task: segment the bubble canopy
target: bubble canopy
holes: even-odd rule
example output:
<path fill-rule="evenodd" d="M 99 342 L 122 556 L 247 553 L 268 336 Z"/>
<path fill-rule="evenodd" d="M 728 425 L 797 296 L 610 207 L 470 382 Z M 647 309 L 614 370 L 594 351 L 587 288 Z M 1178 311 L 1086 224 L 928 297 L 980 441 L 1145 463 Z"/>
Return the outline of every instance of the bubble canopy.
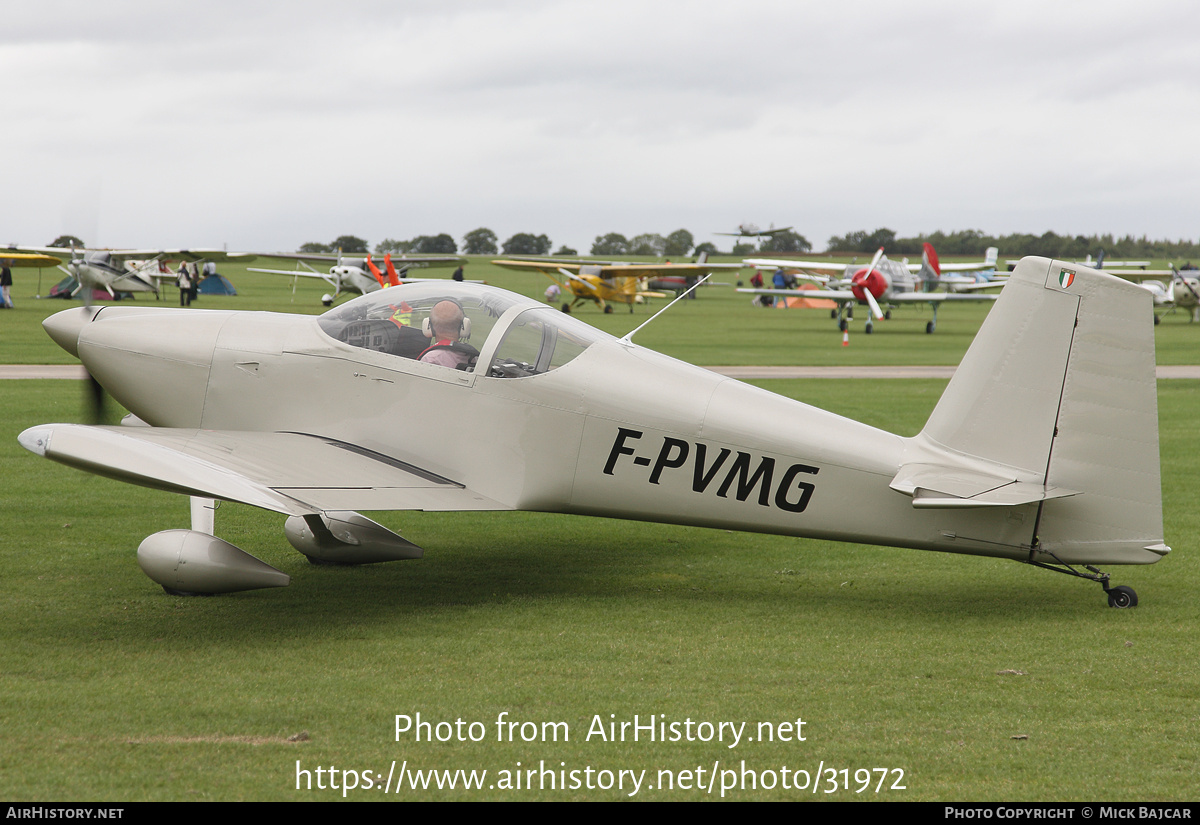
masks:
<path fill-rule="evenodd" d="M 416 360 L 433 342 L 422 329 L 434 306 L 443 301 L 452 301 L 461 308 L 467 323 L 461 341 L 481 353 L 459 368 L 493 377 L 518 378 L 541 374 L 568 363 L 597 341 L 612 340 L 611 336 L 536 300 L 491 286 L 440 281 L 405 284 L 369 293 L 318 316 L 318 323 L 323 332 L 336 340 L 365 349 Z"/>

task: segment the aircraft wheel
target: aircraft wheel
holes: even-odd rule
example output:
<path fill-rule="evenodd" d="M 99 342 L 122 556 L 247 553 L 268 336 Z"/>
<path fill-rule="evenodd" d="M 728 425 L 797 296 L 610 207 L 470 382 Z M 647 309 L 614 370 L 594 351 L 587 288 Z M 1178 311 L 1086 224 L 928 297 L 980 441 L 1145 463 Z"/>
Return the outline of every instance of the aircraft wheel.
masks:
<path fill-rule="evenodd" d="M 873 334 L 873 324 L 869 322 L 865 326 L 865 334 Z"/>
<path fill-rule="evenodd" d="M 935 324 L 931 321 L 927 323 L 925 330 L 927 334 L 932 334 L 935 329 Z"/>
<path fill-rule="evenodd" d="M 561 309 L 562 313 L 570 314 L 571 310 L 569 303 L 563 303 Z"/>
<path fill-rule="evenodd" d="M 1154 322 L 1153 322 L 1156 326 L 1160 324 L 1160 316 L 1156 315 L 1154 317 Z"/>
<path fill-rule="evenodd" d="M 605 305 L 603 312 L 606 314 L 610 314 L 614 311 L 611 305 Z"/>
<path fill-rule="evenodd" d="M 836 319 L 837 317 L 837 310 L 835 309 L 831 309 L 830 312 L 830 318 L 832 319 Z"/>
<path fill-rule="evenodd" d="M 847 320 L 843 319 L 839 322 L 839 330 L 845 332 L 848 330 L 848 324 Z"/>
<path fill-rule="evenodd" d="M 1120 586 L 1109 589 L 1108 593 L 1108 603 L 1110 607 L 1121 608 L 1125 608 L 1136 607 L 1138 603 L 1138 598 L 1135 592 L 1132 588 L 1125 586 Z"/>
<path fill-rule="evenodd" d="M 891 316 L 891 311 L 887 309 L 884 313 L 884 319 L 886 320 L 890 320 Z"/>

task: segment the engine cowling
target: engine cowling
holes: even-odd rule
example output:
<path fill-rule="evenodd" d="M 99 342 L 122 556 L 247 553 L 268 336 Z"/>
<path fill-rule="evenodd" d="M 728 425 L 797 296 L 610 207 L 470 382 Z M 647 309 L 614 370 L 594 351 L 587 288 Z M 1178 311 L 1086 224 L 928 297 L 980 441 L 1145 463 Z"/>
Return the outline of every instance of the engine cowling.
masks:
<path fill-rule="evenodd" d="M 173 595 L 207 595 L 273 587 L 287 586 L 290 582 L 289 576 L 226 541 L 208 534 L 191 530 L 175 529 L 156 533 L 146 538 L 140 545 L 137 552 L 138 561 L 144 573 Z"/>

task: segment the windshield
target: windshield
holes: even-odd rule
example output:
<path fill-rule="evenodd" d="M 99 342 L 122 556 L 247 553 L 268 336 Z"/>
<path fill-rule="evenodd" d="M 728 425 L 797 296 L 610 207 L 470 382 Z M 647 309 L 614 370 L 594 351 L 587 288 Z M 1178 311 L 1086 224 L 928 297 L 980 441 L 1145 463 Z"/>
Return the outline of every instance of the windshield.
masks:
<path fill-rule="evenodd" d="M 502 340 L 487 372 L 491 377 L 519 377 L 547 372 L 573 359 L 594 342 L 610 336 L 537 301 L 493 287 L 440 280 L 407 284 L 372 292 L 318 316 L 318 325 L 328 336 L 352 346 L 472 372 L 477 369 L 480 352 L 503 315 L 514 308 Z M 447 311 L 446 302 L 453 304 L 458 309 L 450 314 L 463 318 L 449 330 L 438 318 Z"/>
<path fill-rule="evenodd" d="M 539 307 L 526 310 L 516 317 L 504 333 L 504 337 L 497 350 L 488 373 L 492 377 L 514 378 L 541 374 L 557 368 L 571 361 L 596 341 L 611 337 L 605 333 L 571 317 L 547 307 Z"/>

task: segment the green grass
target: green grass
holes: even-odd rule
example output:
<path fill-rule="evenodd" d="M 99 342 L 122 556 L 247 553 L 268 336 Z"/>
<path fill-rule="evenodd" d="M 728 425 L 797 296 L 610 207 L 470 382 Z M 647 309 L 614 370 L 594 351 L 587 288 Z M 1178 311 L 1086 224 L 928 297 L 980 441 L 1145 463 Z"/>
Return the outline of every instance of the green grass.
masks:
<path fill-rule="evenodd" d="M 682 301 L 636 336 L 637 343 L 700 365 L 957 365 L 986 315 L 991 304 L 955 305 L 939 310 L 937 332 L 928 336 L 924 330 L 933 313 L 925 304 L 895 309 L 890 320 L 877 322 L 873 336 L 862 333 L 868 310 L 858 307 L 847 348 L 827 310 L 781 310 L 753 307 L 749 296 L 735 292 L 733 274 L 719 273 L 713 277 L 730 285 L 704 286 L 697 299 Z M 74 304 L 60 300 L 36 300 L 36 271 L 19 269 L 14 294 L 17 309 L 0 313 L 0 363 L 68 364 L 76 361 L 53 343 L 39 326 L 44 317 Z M 262 310 L 316 314 L 324 311 L 319 298 L 330 289 L 323 281 L 299 278 L 293 295 L 291 278 L 245 271 L 247 265 L 222 264 L 221 269 L 240 291 L 237 297 L 201 296 L 195 308 Z M 1200 364 L 1200 325 L 1189 324 L 1190 314 L 1183 309 L 1165 317 L 1156 330 L 1158 364 Z M 550 280 L 540 274 L 508 271 L 488 263 L 493 256 L 471 257 L 465 276 L 541 299 Z M 619 306 L 608 316 L 589 303 L 574 310 L 584 320 L 617 336 L 626 334 L 666 303 L 656 300 L 651 307 L 639 306 L 631 313 Z M 177 306 L 177 290 L 168 286 L 159 305 Z M 137 295 L 135 305 L 156 305 L 152 295 Z M 248 265 L 288 268 L 278 262 L 260 261 Z M 426 273 L 435 277 L 448 277 L 448 270 L 438 269 Z M 47 292 L 52 278 L 47 270 L 42 284 Z"/>
<path fill-rule="evenodd" d="M 1143 597 L 1136 611 L 1110 611 L 1096 585 L 1006 562 L 690 528 L 535 514 L 374 514 L 428 550 L 421 561 L 354 568 L 313 568 L 285 544 L 280 516 L 229 504 L 217 514 L 220 534 L 294 576 L 289 588 L 202 599 L 169 598 L 138 571 L 133 552 L 141 537 L 188 521 L 183 499 L 93 477 L 34 458 L 15 444 L 15 432 L 34 423 L 76 417 L 74 382 L 5 382 L 0 462 L 6 483 L 0 503 L 0 709 L 0 787 L 7 798 L 37 800 L 340 799 L 339 791 L 295 791 L 295 766 L 387 771 L 393 759 L 420 768 L 516 769 L 544 761 L 552 767 L 678 771 L 706 767 L 767 769 L 904 768 L 906 789 L 879 796 L 909 800 L 1194 799 L 1198 756 L 1193 545 L 1200 529 L 1188 494 L 1199 484 L 1193 414 L 1197 382 L 1160 382 L 1167 539 L 1177 551 L 1159 565 L 1114 571 Z M 918 430 L 945 382 L 763 381 L 771 389 L 908 434 Z M 596 714 L 604 721 L 665 713 L 667 721 L 785 722 L 803 718 L 806 741 L 785 743 L 607 742 L 583 739 Z M 488 740 L 479 743 L 394 741 L 394 715 L 420 713 L 425 720 L 484 722 Z M 618 799 L 619 791 L 458 791 L 407 793 L 407 799 Z M 496 742 L 494 721 L 502 710 L 514 721 L 567 722 L 570 742 Z M 814 798 L 778 788 L 734 793 L 737 799 Z M 640 799 L 700 799 L 703 791 L 641 791 Z M 357 791 L 351 798 L 383 799 L 381 792 Z M 311 736 L 304 744 L 285 741 L 302 730 Z M 877 798 L 840 791 L 830 798 Z"/>

